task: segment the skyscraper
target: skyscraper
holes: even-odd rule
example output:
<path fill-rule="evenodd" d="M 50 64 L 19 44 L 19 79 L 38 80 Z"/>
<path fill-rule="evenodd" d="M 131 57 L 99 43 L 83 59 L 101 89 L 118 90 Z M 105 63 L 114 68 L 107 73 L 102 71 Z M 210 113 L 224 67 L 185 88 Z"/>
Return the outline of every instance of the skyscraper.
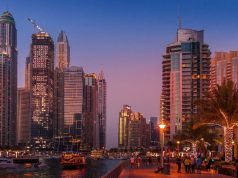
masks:
<path fill-rule="evenodd" d="M 25 88 L 18 88 L 17 95 L 17 117 L 17 143 L 27 143 L 29 140 L 30 142 L 31 132 L 31 114 L 30 95 L 30 90 Z"/>
<path fill-rule="evenodd" d="M 11 13 L 7 11 L 3 13 L 0 17 L 0 124 L 0 145 L 5 146 L 11 146 L 16 144 L 16 126 L 17 104 L 17 31 L 15 25 L 15 21 Z"/>
<path fill-rule="evenodd" d="M 235 84 L 238 84 L 238 51 L 232 51 L 228 52 L 215 52 L 214 56 L 211 61 L 211 80 L 210 85 L 211 83 L 211 88 L 214 88 L 217 84 L 219 85 L 223 84 L 221 83 L 228 80 L 232 80 Z"/>
<path fill-rule="evenodd" d="M 150 144 L 153 145 L 158 145 L 159 137 L 158 121 L 158 118 L 156 117 L 150 117 L 149 125 L 150 137 Z"/>
<path fill-rule="evenodd" d="M 30 89 L 31 85 L 31 58 L 29 56 L 26 58 L 25 69 L 25 87 L 26 89 Z"/>
<path fill-rule="evenodd" d="M 170 44 L 166 48 L 166 52 L 163 56 L 162 67 L 162 82 L 161 109 L 162 109 L 161 114 L 162 118 L 161 119 L 168 122 L 166 129 L 165 136 L 165 140 L 167 141 L 173 138 L 173 135 L 183 130 L 183 126 L 186 121 L 190 118 L 192 114 L 196 113 L 196 108 L 193 102 L 203 97 L 205 92 L 207 92 L 209 88 L 210 68 L 210 51 L 208 45 L 204 43 L 204 31 L 199 31 L 188 29 L 183 29 L 179 28 L 177 32 L 177 37 L 176 41 Z"/>
<path fill-rule="evenodd" d="M 99 147 L 101 148 L 105 148 L 106 144 L 106 82 L 103 71 L 101 71 L 98 75 L 97 81 L 98 89 L 98 95 L 97 99 L 98 105 L 97 110 L 98 108 L 97 114 L 99 125 Z"/>
<path fill-rule="evenodd" d="M 119 114 L 119 121 L 118 146 L 124 148 L 129 148 L 144 147 L 148 147 L 149 143 L 149 126 L 146 122 L 146 120 L 141 113 L 132 111 L 130 106 L 125 104 Z"/>
<path fill-rule="evenodd" d="M 84 77 L 85 82 L 84 86 L 83 99 L 84 97 L 83 109 L 84 129 L 83 134 L 84 132 L 84 143 L 87 148 L 99 148 L 99 122 L 97 116 L 97 97 L 98 92 L 97 79 L 96 74 L 92 73 L 93 74 L 85 74 Z"/>
<path fill-rule="evenodd" d="M 123 105 L 123 107 L 119 114 L 119 119 L 118 136 L 118 146 L 121 147 L 126 147 L 128 146 L 129 138 L 129 123 L 131 116 L 133 113 L 133 111 L 132 111 L 130 106 L 128 105 Z"/>
<path fill-rule="evenodd" d="M 42 137 L 47 139 L 52 137 L 53 107 L 53 93 L 54 87 L 53 89 L 54 81 L 54 44 L 52 39 L 50 35 L 46 32 L 41 31 L 41 32 L 32 35 L 32 40 L 30 56 L 31 62 L 31 87 L 32 118 L 32 122 L 31 137 Z"/>
<path fill-rule="evenodd" d="M 55 69 L 54 84 L 54 124 L 53 122 L 54 128 L 54 136 L 62 136 L 64 131 L 64 69 L 69 67 L 70 63 L 70 49 L 67 36 L 66 36 L 65 32 L 61 31 L 58 37 L 56 45 L 56 58 L 57 64 Z"/>
<path fill-rule="evenodd" d="M 79 139 L 82 139 L 82 124 L 83 104 L 83 97 L 84 77 L 84 72 L 82 67 L 71 66 L 71 67 L 65 69 L 64 72 L 64 135 L 69 136 L 73 136 Z"/>
<path fill-rule="evenodd" d="M 56 54 L 57 68 L 58 68 L 62 71 L 66 68 L 68 68 L 70 64 L 70 48 L 67 36 L 65 32 L 63 31 L 62 30 L 59 34 L 56 45 Z"/>

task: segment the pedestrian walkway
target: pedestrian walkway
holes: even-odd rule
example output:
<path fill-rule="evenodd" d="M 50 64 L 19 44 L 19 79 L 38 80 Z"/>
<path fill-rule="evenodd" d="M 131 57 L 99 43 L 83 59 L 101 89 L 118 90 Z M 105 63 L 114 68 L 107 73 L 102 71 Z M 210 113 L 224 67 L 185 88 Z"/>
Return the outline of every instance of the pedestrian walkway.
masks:
<path fill-rule="evenodd" d="M 171 164 L 171 166 L 170 175 L 166 175 L 161 173 L 155 173 L 153 172 L 157 169 L 156 168 L 155 166 L 151 167 L 135 168 L 127 168 L 123 170 L 119 177 L 120 178 L 159 178 L 198 178 L 232 178 L 232 177 L 219 174 L 212 172 L 202 171 L 202 173 L 200 174 L 186 174 L 184 170 L 185 169 L 182 169 L 182 173 L 177 173 L 177 167 L 175 164 Z"/>

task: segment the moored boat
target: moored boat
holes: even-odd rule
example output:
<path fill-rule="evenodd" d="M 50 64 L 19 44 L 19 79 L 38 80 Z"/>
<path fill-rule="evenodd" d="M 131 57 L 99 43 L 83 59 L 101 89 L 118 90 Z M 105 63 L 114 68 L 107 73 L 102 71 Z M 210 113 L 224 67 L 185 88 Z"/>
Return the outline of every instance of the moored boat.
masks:
<path fill-rule="evenodd" d="M 0 169 L 16 169 L 17 167 L 17 165 L 13 163 L 11 158 L 0 158 Z"/>
<path fill-rule="evenodd" d="M 37 157 L 21 157 L 19 158 L 13 158 L 13 163 L 21 164 L 26 163 L 38 163 L 39 162 L 39 158 Z"/>
<path fill-rule="evenodd" d="M 95 160 L 100 159 L 104 159 L 105 158 L 104 154 L 104 150 L 92 150 L 90 156 L 91 159 L 97 159 Z"/>
<path fill-rule="evenodd" d="M 73 153 L 65 152 L 67 153 L 63 153 L 61 159 L 61 164 L 64 169 L 74 169 L 82 167 L 85 167 L 86 165 L 86 157 L 83 155 L 79 153 Z"/>

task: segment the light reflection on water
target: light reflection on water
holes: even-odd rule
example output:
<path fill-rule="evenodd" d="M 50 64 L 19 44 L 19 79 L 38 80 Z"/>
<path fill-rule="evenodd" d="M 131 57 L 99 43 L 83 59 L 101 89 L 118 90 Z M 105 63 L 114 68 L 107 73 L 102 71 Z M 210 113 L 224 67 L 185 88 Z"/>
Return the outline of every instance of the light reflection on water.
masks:
<path fill-rule="evenodd" d="M 7 170 L 0 170 L 0 178 L 23 178 L 21 177 L 30 178 L 55 178 L 59 177 L 64 178 L 96 178 L 100 177 L 117 165 L 120 162 L 117 160 L 91 160 L 87 161 L 87 167 L 85 168 L 73 170 L 66 170 L 62 169 L 60 165 L 60 161 L 56 159 L 52 160 L 46 160 L 42 161 L 49 167 L 40 170 L 38 169 L 31 169 L 25 170 L 27 169 Z"/>

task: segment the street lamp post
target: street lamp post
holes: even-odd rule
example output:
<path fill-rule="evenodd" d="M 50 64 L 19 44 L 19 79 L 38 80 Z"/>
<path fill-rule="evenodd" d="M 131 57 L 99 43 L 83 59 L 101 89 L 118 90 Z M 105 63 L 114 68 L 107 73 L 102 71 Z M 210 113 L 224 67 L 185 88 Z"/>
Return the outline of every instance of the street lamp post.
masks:
<path fill-rule="evenodd" d="M 166 125 L 165 125 L 162 121 L 159 125 L 160 130 L 162 134 L 161 150 L 161 167 L 163 167 L 164 153 L 163 155 L 164 141 L 164 129 Z"/>
<path fill-rule="evenodd" d="M 234 145 L 235 143 L 232 139 L 232 159 L 233 159 L 235 154 L 234 153 Z"/>
<path fill-rule="evenodd" d="M 179 156 L 179 150 L 180 146 L 179 148 L 180 142 L 181 141 L 177 141 L 177 145 L 178 153 Z"/>

